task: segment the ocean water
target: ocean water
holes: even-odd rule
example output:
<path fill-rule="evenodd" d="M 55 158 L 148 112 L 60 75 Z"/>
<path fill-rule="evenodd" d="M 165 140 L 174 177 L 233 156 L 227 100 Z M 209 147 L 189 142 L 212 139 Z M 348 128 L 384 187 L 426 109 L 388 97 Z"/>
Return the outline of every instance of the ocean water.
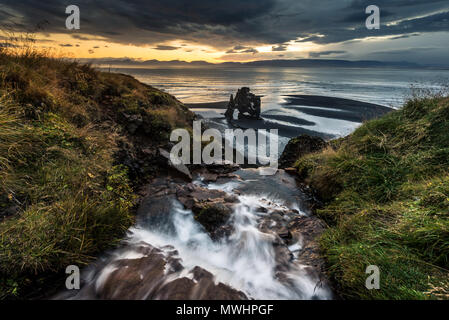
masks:
<path fill-rule="evenodd" d="M 186 104 L 205 103 L 228 101 L 231 94 L 235 94 L 238 88 L 245 86 L 250 87 L 252 92 L 262 97 L 262 115 L 268 128 L 279 126 L 281 130 L 281 149 L 289 138 L 303 133 L 320 135 L 325 138 L 332 138 L 347 135 L 356 129 L 362 121 L 347 117 L 348 111 L 335 106 L 331 102 L 326 106 L 297 105 L 287 105 L 287 95 L 314 95 L 350 99 L 399 109 L 417 88 L 437 91 L 449 83 L 449 70 L 400 69 L 310 68 L 251 68 L 245 67 L 235 68 L 216 67 L 214 68 L 170 68 L 158 69 L 122 68 L 110 70 L 132 75 L 139 80 L 170 93 Z M 222 129 L 230 126 L 223 117 L 223 110 L 201 108 L 192 110 L 213 122 L 213 126 Z M 327 111 L 320 113 L 320 108 Z M 336 112 L 340 112 L 340 116 L 336 116 Z"/>
<path fill-rule="evenodd" d="M 283 103 L 285 95 L 299 94 L 320 95 L 346 98 L 398 108 L 411 94 L 411 87 L 438 89 L 442 85 L 449 83 L 449 70 L 389 69 L 359 69 L 337 68 L 333 69 L 317 68 L 262 68 L 185 68 L 151 69 L 122 68 L 113 70 L 132 75 L 141 81 L 156 87 L 176 96 L 180 100 L 185 103 L 193 103 L 212 102 L 228 100 L 231 93 L 235 93 L 239 87 L 248 86 L 256 95 L 262 95 L 262 105 L 264 110 L 273 108 Z"/>

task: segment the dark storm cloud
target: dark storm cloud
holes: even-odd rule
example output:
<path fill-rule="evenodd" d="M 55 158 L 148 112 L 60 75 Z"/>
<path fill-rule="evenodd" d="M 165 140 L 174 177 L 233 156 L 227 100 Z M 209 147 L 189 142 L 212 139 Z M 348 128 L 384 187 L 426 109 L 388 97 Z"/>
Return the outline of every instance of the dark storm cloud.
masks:
<path fill-rule="evenodd" d="M 257 54 L 258 52 L 258 50 L 254 48 L 251 48 L 244 50 L 239 53 L 248 53 Z"/>
<path fill-rule="evenodd" d="M 156 0 L 119 1 L 103 0 L 92 1 L 84 0 L 76 1 L 81 11 L 81 31 L 69 31 L 65 29 L 65 8 L 74 1 L 54 0 L 2 0 L 3 6 L 0 12 L 1 19 L 7 21 L 19 16 L 22 24 L 29 26 L 43 20 L 49 20 L 48 32 L 70 32 L 81 41 L 87 34 L 91 37 L 103 37 L 114 42 L 139 45 L 150 44 L 162 44 L 166 41 L 177 39 L 211 45 L 221 49 L 227 49 L 231 53 L 249 50 L 258 44 L 272 44 L 274 51 L 283 51 L 284 47 L 280 45 L 296 39 L 324 44 L 340 42 L 363 38 L 389 35 L 400 37 L 410 34 L 443 31 L 449 31 L 449 2 L 445 0 L 376 0 L 375 4 L 381 8 L 381 30 L 366 30 L 365 25 L 365 8 L 372 4 L 372 0 L 337 1 L 333 0 L 321 0 L 318 5 L 316 0 Z M 249 48 L 235 49 L 235 42 L 247 44 Z"/>
<path fill-rule="evenodd" d="M 432 15 L 400 21 L 393 25 L 381 25 L 380 30 L 369 30 L 364 27 L 366 26 L 358 26 L 350 31 L 342 29 L 331 32 L 325 33 L 323 37 L 311 36 L 305 38 L 300 41 L 311 41 L 323 44 L 333 43 L 369 37 L 384 36 L 392 36 L 397 35 L 402 38 L 406 34 L 420 32 L 418 33 L 423 33 L 443 31 L 449 31 L 449 11 L 446 12 L 438 13 Z"/>
<path fill-rule="evenodd" d="M 228 54 L 246 53 L 250 53 L 254 54 L 258 53 L 258 50 L 254 48 L 249 47 L 240 45 L 236 45 L 238 46 L 235 46 L 231 49 L 225 52 Z"/>
<path fill-rule="evenodd" d="M 170 0 L 162 1 L 158 0 L 116 1 L 97 0 L 97 1 L 80 0 L 75 3 L 80 8 L 81 16 L 81 29 L 78 33 L 104 36 L 118 42 L 139 44 L 156 43 L 166 40 L 184 38 L 188 40 L 204 42 L 212 36 L 219 38 L 231 38 L 228 34 L 239 30 L 238 25 L 242 25 L 249 19 L 255 19 L 269 13 L 274 7 L 277 1 L 273 0 L 243 1 L 239 0 L 221 0 L 215 1 L 193 0 Z M 3 0 L 3 5 L 7 7 L 9 12 L 14 12 L 19 16 L 23 16 L 23 24 L 28 25 L 33 25 L 44 18 L 50 22 L 49 31 L 69 32 L 65 28 L 65 7 L 75 1 L 53 0 L 40 1 L 32 0 Z"/>
<path fill-rule="evenodd" d="M 177 50 L 179 47 L 163 45 L 158 45 L 152 49 L 158 50 L 169 51 L 173 50 Z"/>
<path fill-rule="evenodd" d="M 236 45 L 238 46 L 234 46 L 231 50 L 230 48 L 229 50 L 225 52 L 229 54 L 232 53 L 238 53 L 244 50 L 248 49 L 248 47 L 239 45 Z"/>
<path fill-rule="evenodd" d="M 281 44 L 283 45 L 274 46 L 273 45 L 272 50 L 273 52 L 286 51 L 287 49 L 287 45 Z"/>
<path fill-rule="evenodd" d="M 101 39 L 101 37 L 95 36 L 89 36 L 77 34 L 72 34 L 71 37 L 78 40 L 97 40 Z"/>
<path fill-rule="evenodd" d="M 2 20 L 8 18 L 13 18 L 14 16 L 14 15 L 10 13 L 5 11 L 5 10 L 0 9 L 0 17 Z"/>

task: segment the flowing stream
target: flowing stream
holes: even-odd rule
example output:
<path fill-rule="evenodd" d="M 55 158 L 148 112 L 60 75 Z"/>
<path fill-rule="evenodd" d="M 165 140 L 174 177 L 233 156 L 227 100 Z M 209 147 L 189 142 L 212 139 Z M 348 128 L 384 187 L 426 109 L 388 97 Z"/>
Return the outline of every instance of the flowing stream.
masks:
<path fill-rule="evenodd" d="M 319 272 L 312 272 L 306 261 L 301 261 L 299 257 L 304 245 L 304 230 L 293 230 L 288 240 L 281 239 L 282 233 L 291 233 L 285 228 L 294 221 L 308 218 L 307 208 L 303 202 L 304 197 L 294 185 L 294 179 L 282 171 L 272 177 L 263 177 L 258 174 L 258 170 L 246 169 L 238 171 L 236 177 L 207 182 L 199 175 L 190 188 L 221 192 L 234 199 L 226 236 L 213 240 L 203 226 L 195 220 L 192 210 L 186 208 L 172 195 L 148 196 L 150 200 L 159 199 L 162 206 L 152 204 L 140 210 L 137 223 L 129 230 L 128 235 L 119 248 L 109 253 L 84 270 L 82 275 L 83 281 L 82 289 L 76 294 L 63 293 L 57 298 L 86 299 L 104 298 L 121 299 L 242 299 L 329 299 L 333 296 L 325 283 L 321 281 Z"/>

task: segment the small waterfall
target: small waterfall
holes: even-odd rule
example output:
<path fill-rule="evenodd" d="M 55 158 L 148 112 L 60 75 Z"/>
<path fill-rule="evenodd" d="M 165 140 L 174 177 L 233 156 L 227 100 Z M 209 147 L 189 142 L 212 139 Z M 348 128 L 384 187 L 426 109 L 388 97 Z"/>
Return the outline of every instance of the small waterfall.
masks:
<path fill-rule="evenodd" d="M 186 210 L 176 199 L 171 199 L 169 214 L 163 221 L 152 226 L 144 223 L 139 223 L 130 229 L 122 247 L 109 254 L 98 263 L 84 271 L 84 281 L 87 287 L 71 299 L 90 299 L 102 296 L 102 291 L 110 292 L 108 297 L 123 298 L 123 294 L 134 287 L 118 284 L 118 279 L 127 278 L 126 271 L 140 273 L 133 276 L 134 281 L 148 281 L 143 287 L 139 284 L 137 290 L 141 293 L 126 293 L 125 298 L 149 299 L 159 299 L 170 298 L 174 292 L 186 290 L 182 282 L 190 281 L 188 286 L 194 286 L 187 298 L 212 297 L 199 294 L 202 289 L 206 291 L 215 286 L 227 286 L 251 299 L 331 299 L 331 292 L 296 259 L 296 252 L 301 249 L 301 239 L 296 239 L 294 243 L 287 246 L 271 228 L 290 221 L 293 216 L 306 215 L 299 211 L 297 203 L 289 203 L 270 194 L 251 191 L 234 193 L 236 186 L 254 184 L 254 182 L 229 181 L 224 183 L 206 184 L 200 180 L 194 182 L 210 189 L 220 190 L 237 197 L 238 201 L 235 205 L 229 223 L 232 233 L 214 242 L 204 228 L 195 219 L 191 210 Z M 203 270 L 211 274 L 211 281 L 207 282 L 198 276 L 198 270 Z M 156 266 L 145 273 L 147 268 L 146 257 Z M 291 213 L 283 216 L 277 215 L 277 220 L 271 217 L 280 211 Z M 157 274 L 157 279 L 149 278 L 148 272 Z M 160 259 L 164 259 L 165 264 L 156 264 Z M 155 271 L 163 265 L 160 273 Z"/>

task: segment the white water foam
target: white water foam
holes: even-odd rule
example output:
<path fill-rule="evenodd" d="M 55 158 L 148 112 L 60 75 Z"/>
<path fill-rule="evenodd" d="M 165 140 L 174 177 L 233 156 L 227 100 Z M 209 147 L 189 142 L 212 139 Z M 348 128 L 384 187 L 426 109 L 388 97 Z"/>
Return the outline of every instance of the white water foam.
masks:
<path fill-rule="evenodd" d="M 310 277 L 301 266 L 293 264 L 285 275 L 287 279 L 281 280 L 277 277 L 275 253 L 273 245 L 274 238 L 273 234 L 261 232 L 258 228 L 258 221 L 261 216 L 270 213 L 261 213 L 256 210 L 262 206 L 267 206 L 266 201 L 262 201 L 263 196 L 251 195 L 238 196 L 240 203 L 236 205 L 232 220 L 234 230 L 228 239 L 215 243 L 195 220 L 190 210 L 184 210 L 178 202 L 173 202 L 173 211 L 171 217 L 175 232 L 168 233 L 161 230 L 151 230 L 138 226 L 130 229 L 129 244 L 137 244 L 142 241 L 157 247 L 162 248 L 169 245 L 174 247 L 178 252 L 186 271 L 198 266 L 204 268 L 213 274 L 217 283 L 221 282 L 242 291 L 251 298 L 258 299 L 327 299 L 331 297 L 328 289 L 317 286 L 317 280 Z M 231 182 L 220 186 L 211 184 L 211 188 L 229 191 L 235 187 L 235 183 Z M 270 209 L 277 209 L 285 206 L 282 202 L 271 199 Z M 293 246 L 293 251 L 298 251 L 297 246 Z"/>

